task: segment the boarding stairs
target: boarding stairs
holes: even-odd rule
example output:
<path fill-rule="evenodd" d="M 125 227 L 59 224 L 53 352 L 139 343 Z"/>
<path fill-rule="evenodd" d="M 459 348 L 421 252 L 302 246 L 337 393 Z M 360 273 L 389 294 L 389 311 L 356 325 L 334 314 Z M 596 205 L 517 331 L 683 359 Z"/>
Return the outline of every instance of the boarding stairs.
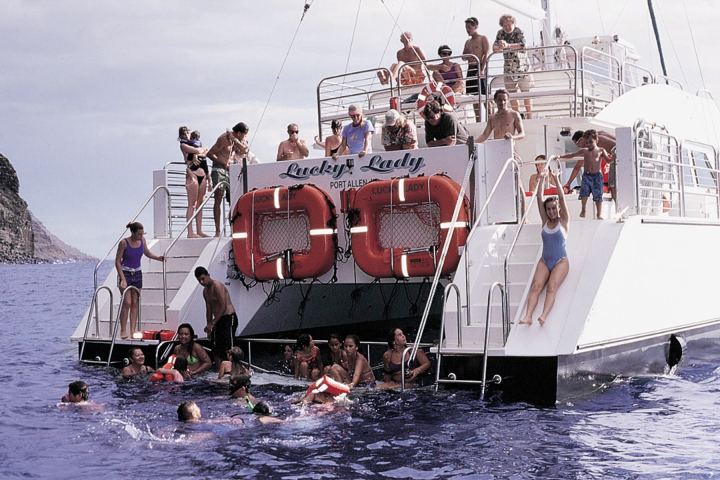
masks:
<path fill-rule="evenodd" d="M 165 301 L 169 306 L 184 283 L 188 281 L 195 281 L 192 272 L 196 265 L 201 254 L 212 238 L 177 239 L 171 254 L 165 260 L 167 290 L 163 293 L 163 263 L 142 257 L 143 285 L 140 300 L 138 332 L 145 330 L 155 331 L 166 330 L 175 330 L 178 326 L 166 320 Z M 113 352 L 121 354 L 133 346 L 150 347 L 154 350 L 162 342 L 157 339 L 128 338 L 123 340 L 120 336 L 120 327 L 115 325 L 118 322 L 122 297 L 117 287 L 117 273 L 113 267 L 102 286 L 98 288 L 96 300 L 87 313 L 88 322 L 82 344 L 92 343 L 94 348 L 81 347 L 80 361 L 86 363 L 111 365 L 117 356 Z M 162 252 L 170 243 L 172 239 L 156 239 L 148 242 L 148 247 L 155 252 Z M 112 292 L 112 304 L 110 297 L 106 292 Z"/>

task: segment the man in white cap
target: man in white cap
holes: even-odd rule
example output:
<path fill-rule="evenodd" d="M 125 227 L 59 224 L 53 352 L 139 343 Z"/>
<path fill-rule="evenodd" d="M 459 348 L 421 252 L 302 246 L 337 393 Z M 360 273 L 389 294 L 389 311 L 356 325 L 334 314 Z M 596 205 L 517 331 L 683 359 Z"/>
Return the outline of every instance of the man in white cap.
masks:
<path fill-rule="evenodd" d="M 417 135 L 416 128 L 413 122 L 407 119 L 396 110 L 392 109 L 386 112 L 385 117 L 385 123 L 382 129 L 382 142 L 386 151 L 417 149 Z"/>

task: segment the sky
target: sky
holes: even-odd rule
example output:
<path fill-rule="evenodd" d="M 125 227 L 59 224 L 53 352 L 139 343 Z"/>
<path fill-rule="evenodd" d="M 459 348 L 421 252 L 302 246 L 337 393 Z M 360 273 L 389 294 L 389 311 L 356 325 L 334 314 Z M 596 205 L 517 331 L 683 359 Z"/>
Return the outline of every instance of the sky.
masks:
<path fill-rule="evenodd" d="M 181 158 L 176 137 L 180 124 L 199 130 L 206 146 L 239 121 L 249 124 L 253 150 L 262 162 L 273 161 L 280 141 L 286 138 L 286 125 L 292 121 L 300 125 L 300 137 L 311 143 L 317 131 L 315 90 L 320 79 L 345 72 L 392 64 L 402 30 L 413 31 L 415 42 L 429 55 L 441 44 L 448 44 L 459 54 L 466 39 L 463 20 L 470 15 L 480 18 L 479 31 L 492 39 L 498 28 L 497 20 L 508 8 L 486 0 L 314 0 L 302 22 L 303 0 L 207 0 L 203 1 L 165 0 L 0 0 L 0 152 L 11 160 L 20 178 L 20 193 L 36 216 L 59 238 L 91 255 L 103 256 L 152 190 L 152 171 Z M 654 0 L 669 75 L 685 83 L 692 92 L 703 87 L 720 95 L 720 66 L 713 60 L 720 9 L 712 0 Z M 557 22 L 571 38 L 600 34 L 617 34 L 634 44 L 648 67 L 661 71 L 645 0 L 552 0 L 557 7 Z M 540 23 L 517 14 L 527 39 L 539 42 Z M 278 84 L 268 104 L 275 78 Z M 282 72 L 281 63 L 291 49 Z M 268 110 L 259 124 L 265 104 Z"/>

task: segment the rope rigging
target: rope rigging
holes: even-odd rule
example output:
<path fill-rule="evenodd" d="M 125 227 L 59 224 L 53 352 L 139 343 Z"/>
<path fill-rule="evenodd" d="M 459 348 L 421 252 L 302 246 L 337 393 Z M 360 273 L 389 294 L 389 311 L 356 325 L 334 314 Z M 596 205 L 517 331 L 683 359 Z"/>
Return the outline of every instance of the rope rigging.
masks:
<path fill-rule="evenodd" d="M 255 137 L 259 131 L 265 115 L 278 83 L 292 49 L 302 23 L 314 0 L 307 0 L 304 4 L 303 11 L 300 19 L 292 37 L 290 44 L 284 57 L 279 70 L 276 76 L 268 98 L 262 112 L 256 128 L 254 131 L 250 141 L 249 146 L 252 147 Z"/>

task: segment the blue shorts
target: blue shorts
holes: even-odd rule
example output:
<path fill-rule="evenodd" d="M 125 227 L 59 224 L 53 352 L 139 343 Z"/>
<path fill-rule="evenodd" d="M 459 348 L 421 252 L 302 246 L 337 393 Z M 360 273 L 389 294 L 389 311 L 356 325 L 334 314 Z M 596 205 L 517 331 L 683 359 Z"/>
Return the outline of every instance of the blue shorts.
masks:
<path fill-rule="evenodd" d="M 142 271 L 139 270 L 134 272 L 130 272 L 126 270 L 123 270 L 123 273 L 126 280 L 127 286 L 134 286 L 139 289 L 142 289 Z M 118 275 L 118 287 L 120 283 L 120 279 Z"/>
<path fill-rule="evenodd" d="M 579 194 L 580 198 L 588 198 L 592 192 L 593 202 L 602 202 L 603 184 L 603 176 L 601 172 L 594 173 L 584 173 L 582 177 L 581 189 Z"/>

